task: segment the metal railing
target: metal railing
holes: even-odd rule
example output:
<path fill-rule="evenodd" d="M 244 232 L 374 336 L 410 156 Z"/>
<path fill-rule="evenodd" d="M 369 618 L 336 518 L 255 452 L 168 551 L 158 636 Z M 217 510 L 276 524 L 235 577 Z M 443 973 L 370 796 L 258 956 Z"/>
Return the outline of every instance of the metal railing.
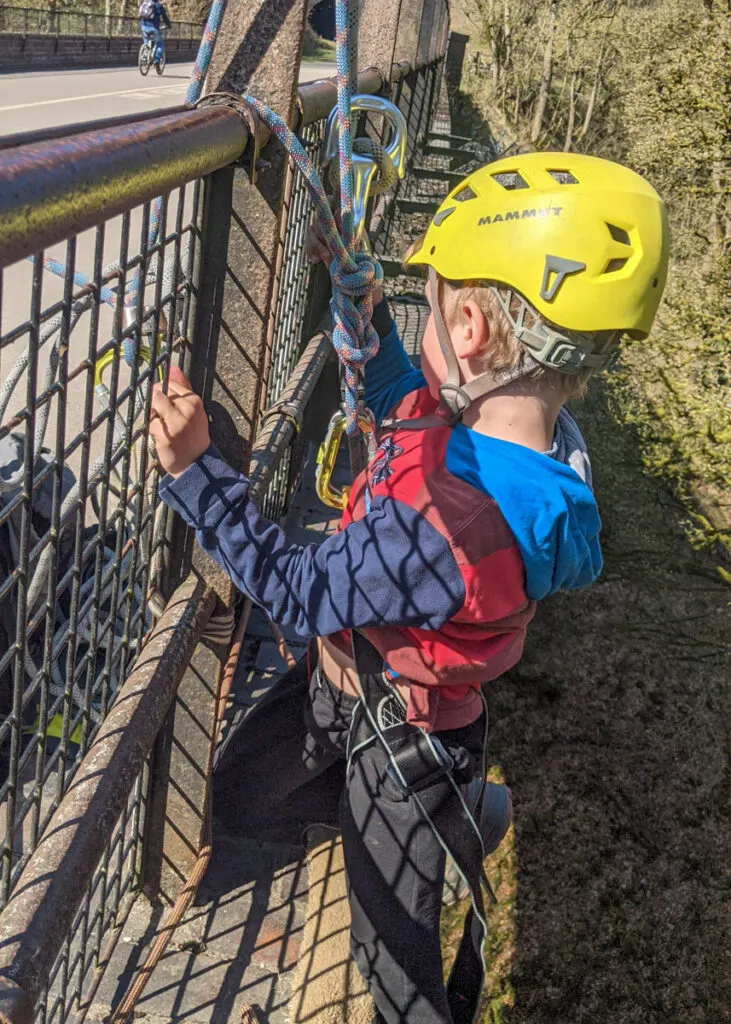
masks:
<path fill-rule="evenodd" d="M 227 261 L 217 231 L 230 223 L 248 237 L 231 204 L 246 172 L 231 165 L 245 153 L 250 131 L 236 111 L 222 105 L 163 112 L 0 141 L 0 721 L 0 906 L 0 1011 L 14 1021 L 82 1021 L 150 858 L 160 830 L 147 812 L 163 785 L 154 746 L 194 646 L 212 622 L 213 591 L 189 581 L 196 562 L 191 536 L 156 497 L 160 474 L 147 434 L 152 386 L 174 362 L 183 366 L 206 397 L 227 388 L 225 370 L 210 335 L 231 333 L 219 300 L 226 286 L 247 292 Z M 326 308 L 327 296 L 305 256 L 303 241 L 312 212 L 308 191 L 289 166 L 277 259 L 272 267 L 267 355 L 258 368 L 243 349 L 238 356 L 246 373 L 262 373 L 251 421 L 262 425 L 250 455 L 252 490 L 266 514 L 275 518 L 285 512 L 309 434 L 303 424 L 328 401 L 309 402 L 331 349 L 321 336 L 304 348 Z M 388 82 L 374 69 L 360 75 L 358 91 L 387 94 L 408 119 L 411 163 L 425 136 L 438 91 L 445 33 L 429 44 L 422 64 L 396 64 Z M 334 82 L 319 82 L 299 88 L 296 132 L 314 157 L 319 154 L 326 116 L 337 99 Z M 386 249 L 396 205 L 391 199 L 377 208 L 378 251 Z M 443 0 L 427 0 L 423 11 L 447 24 Z M 159 233 L 150 235 L 150 221 L 160 213 Z"/>
<path fill-rule="evenodd" d="M 61 10 L 53 11 L 28 7 L 0 6 L 0 33 L 27 35 L 77 36 L 84 37 L 136 37 L 140 34 L 139 19 L 134 17 L 108 16 L 92 12 Z M 196 40 L 200 38 L 203 26 L 197 23 L 171 20 L 168 38 Z"/>

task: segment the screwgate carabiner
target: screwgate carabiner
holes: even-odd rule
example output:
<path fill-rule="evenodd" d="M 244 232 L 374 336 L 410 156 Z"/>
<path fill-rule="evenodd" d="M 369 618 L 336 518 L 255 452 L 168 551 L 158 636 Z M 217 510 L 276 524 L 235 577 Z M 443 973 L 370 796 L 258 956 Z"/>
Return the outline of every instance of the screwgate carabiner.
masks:
<path fill-rule="evenodd" d="M 332 475 L 346 428 L 346 417 L 343 410 L 338 410 L 332 417 L 329 423 L 325 438 L 319 447 L 316 460 L 317 464 L 315 482 L 317 495 L 323 503 L 329 507 L 341 510 L 345 509 L 351 487 L 347 485 L 337 489 L 332 484 Z M 375 422 L 369 409 L 359 412 L 358 419 L 359 431 L 368 439 L 369 457 L 375 450 Z"/>

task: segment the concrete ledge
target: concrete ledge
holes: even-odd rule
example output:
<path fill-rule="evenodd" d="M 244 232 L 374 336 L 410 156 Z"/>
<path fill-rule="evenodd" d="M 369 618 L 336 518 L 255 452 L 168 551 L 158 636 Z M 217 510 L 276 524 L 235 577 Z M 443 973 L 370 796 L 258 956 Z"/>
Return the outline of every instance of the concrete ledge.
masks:
<path fill-rule="evenodd" d="M 100 37 L 4 34 L 0 33 L 0 73 L 39 69 L 59 69 L 90 68 L 119 65 L 132 67 L 136 64 L 141 41 L 140 37 Z M 199 39 L 168 39 L 165 44 L 168 63 L 191 61 L 195 59 L 199 45 Z"/>

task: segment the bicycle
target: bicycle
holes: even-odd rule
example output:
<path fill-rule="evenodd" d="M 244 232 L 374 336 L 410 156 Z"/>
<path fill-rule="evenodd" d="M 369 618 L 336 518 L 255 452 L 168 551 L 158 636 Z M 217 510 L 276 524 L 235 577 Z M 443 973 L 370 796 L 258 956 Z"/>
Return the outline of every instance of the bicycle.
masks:
<path fill-rule="evenodd" d="M 152 65 L 155 64 L 157 73 L 160 77 L 164 72 L 166 64 L 166 52 L 163 39 L 162 46 L 162 53 L 159 61 L 155 62 L 154 56 L 155 52 L 156 44 L 152 38 L 148 37 L 143 42 L 140 48 L 138 58 L 138 67 L 140 72 L 143 76 L 147 76 Z"/>

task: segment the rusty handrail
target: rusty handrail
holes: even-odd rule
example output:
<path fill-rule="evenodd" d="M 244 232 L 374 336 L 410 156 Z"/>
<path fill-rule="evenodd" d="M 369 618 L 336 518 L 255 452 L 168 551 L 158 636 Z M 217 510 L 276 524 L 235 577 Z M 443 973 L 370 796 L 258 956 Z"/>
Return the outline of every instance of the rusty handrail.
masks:
<path fill-rule="evenodd" d="M 54 125 L 43 128 L 23 131 L 0 137 L 0 151 L 37 143 L 44 143 L 80 134 L 92 132 L 97 133 L 105 129 L 131 124 L 137 124 L 163 116 L 168 116 L 191 109 L 188 105 L 181 104 L 171 107 L 164 107 L 148 111 L 118 115 L 67 125 Z"/>
<path fill-rule="evenodd" d="M 244 121 L 231 109 L 220 106 L 159 116 L 98 131 L 73 134 L 64 138 L 0 151 L 0 267 L 11 264 L 199 177 L 205 176 L 241 157 L 249 137 Z"/>
<path fill-rule="evenodd" d="M 199 109 L 174 108 L 156 114 L 70 127 L 62 138 L 56 128 L 0 143 L 0 268 L 31 255 L 231 163 L 241 156 L 249 139 L 246 123 L 232 109 L 220 104 Z M 296 129 L 328 116 L 338 97 L 334 78 L 304 84 L 298 89 Z M 387 85 L 378 69 L 366 68 L 358 77 L 358 92 L 372 94 L 381 92 Z M 417 69 L 402 61 L 392 67 L 392 81 Z"/>
<path fill-rule="evenodd" d="M 297 105 L 298 117 L 295 130 L 327 117 L 337 102 L 337 89 L 335 76 L 317 80 L 300 85 L 297 94 Z M 358 74 L 357 93 L 372 95 L 387 92 L 388 88 L 413 72 L 417 72 L 433 63 L 440 63 L 443 57 L 439 56 L 427 62 L 413 65 L 407 60 L 402 60 L 392 64 L 390 82 L 385 80 L 380 70 L 374 67 L 366 68 Z"/>
<path fill-rule="evenodd" d="M 297 102 L 298 122 L 296 127 L 303 127 L 327 117 L 337 103 L 337 87 L 335 77 L 324 78 L 300 85 L 297 92 Z M 359 73 L 357 83 L 357 93 L 375 94 L 381 92 L 385 85 L 381 72 L 376 68 L 367 68 Z"/>
<path fill-rule="evenodd" d="M 213 612 L 216 594 L 197 579 L 190 579 L 175 591 L 81 764 L 77 774 L 20 877 L 13 896 L 0 915 L 0 1020 L 14 1024 L 32 1024 L 34 1007 L 47 982 L 54 963 L 70 931 L 93 872 L 111 838 L 117 822 L 161 728 L 183 674 Z"/>

